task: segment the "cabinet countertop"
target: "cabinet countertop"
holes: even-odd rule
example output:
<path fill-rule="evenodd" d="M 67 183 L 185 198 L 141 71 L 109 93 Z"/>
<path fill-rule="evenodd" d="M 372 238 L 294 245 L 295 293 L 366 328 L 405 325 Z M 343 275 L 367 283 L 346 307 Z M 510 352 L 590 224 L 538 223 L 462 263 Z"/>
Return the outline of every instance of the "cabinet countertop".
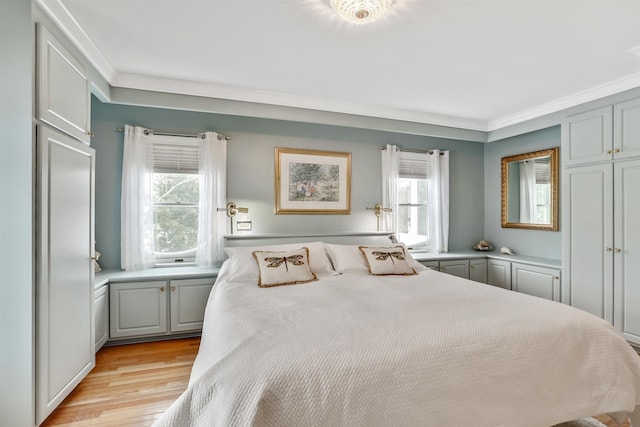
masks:
<path fill-rule="evenodd" d="M 95 274 L 95 279 L 94 284 L 96 289 L 108 283 L 114 283 L 132 281 L 167 280 L 176 279 L 188 279 L 210 277 L 216 277 L 220 269 L 219 267 L 209 267 L 183 266 L 181 267 L 162 267 L 145 269 L 133 271 L 126 271 L 114 269 L 109 269 L 103 270 Z"/>
<path fill-rule="evenodd" d="M 438 253 L 416 252 L 410 252 L 414 259 L 421 261 L 443 261 L 461 259 L 480 259 L 484 258 L 491 259 L 496 259 L 506 261 L 560 269 L 561 267 L 561 261 L 556 259 L 518 255 L 509 255 L 494 251 L 462 251 L 458 252 Z"/>

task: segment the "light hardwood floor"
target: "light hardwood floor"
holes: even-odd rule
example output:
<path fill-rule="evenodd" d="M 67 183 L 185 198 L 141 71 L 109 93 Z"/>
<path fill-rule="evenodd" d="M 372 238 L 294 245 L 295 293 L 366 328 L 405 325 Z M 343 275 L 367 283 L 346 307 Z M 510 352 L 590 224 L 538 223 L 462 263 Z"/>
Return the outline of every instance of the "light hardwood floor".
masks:
<path fill-rule="evenodd" d="M 61 426 L 73 426 L 77 427 L 92 426 L 117 427 L 128 426 L 143 427 L 150 426 L 187 387 L 191 367 L 199 346 L 199 338 L 188 338 L 175 340 L 107 347 L 102 348 L 96 356 L 97 360 L 96 367 L 46 420 L 42 427 Z M 613 420 L 606 415 L 595 417 L 609 427 L 629 427 L 628 422 L 620 426 Z"/>
<path fill-rule="evenodd" d="M 199 337 L 175 340 L 107 347 L 103 347 L 96 355 L 96 366 L 78 386 L 47 419 L 42 426 L 107 426 L 112 427 L 132 426 L 139 427 L 150 426 L 187 387 L 190 371 L 199 346 Z"/>

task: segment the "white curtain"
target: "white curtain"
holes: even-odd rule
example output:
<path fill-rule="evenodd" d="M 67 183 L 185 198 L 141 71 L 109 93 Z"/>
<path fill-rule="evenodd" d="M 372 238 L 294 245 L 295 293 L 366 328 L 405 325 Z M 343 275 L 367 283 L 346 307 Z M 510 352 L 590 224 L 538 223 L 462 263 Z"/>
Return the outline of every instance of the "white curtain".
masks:
<path fill-rule="evenodd" d="M 536 198 L 536 167 L 534 161 L 521 161 L 519 166 L 520 176 L 520 223 L 535 223 L 536 215 L 536 207 L 537 203 Z"/>
<path fill-rule="evenodd" d="M 428 181 L 427 190 L 427 207 L 429 246 L 430 252 L 437 253 L 444 252 L 448 252 L 449 218 L 449 151 L 431 150 L 427 158 L 427 177 Z"/>
<path fill-rule="evenodd" d="M 150 153 L 152 146 L 151 137 L 146 135 L 144 128 L 125 125 L 122 182 L 121 207 L 121 267 L 125 270 L 132 270 L 153 267 L 155 263 L 154 258 L 152 180 L 152 157 Z"/>
<path fill-rule="evenodd" d="M 226 227 L 227 216 L 217 210 L 226 206 L 226 177 L 227 141 L 222 136 L 219 140 L 216 132 L 207 132 L 198 147 L 200 185 L 199 196 L 198 240 L 196 254 L 196 264 L 202 266 L 212 266 L 220 263 L 224 259 L 223 245 L 223 237 Z"/>
<path fill-rule="evenodd" d="M 399 169 L 398 150 L 397 146 L 387 144 L 385 150 L 382 150 L 382 206 L 385 208 L 391 208 L 392 212 L 382 213 L 381 224 L 381 231 L 391 231 L 398 237 L 398 191 Z"/>

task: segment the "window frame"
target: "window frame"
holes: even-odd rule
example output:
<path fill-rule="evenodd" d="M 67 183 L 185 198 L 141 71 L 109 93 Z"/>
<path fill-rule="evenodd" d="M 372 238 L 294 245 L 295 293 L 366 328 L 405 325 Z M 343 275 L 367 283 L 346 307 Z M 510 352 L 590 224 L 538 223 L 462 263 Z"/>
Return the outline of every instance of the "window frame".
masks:
<path fill-rule="evenodd" d="M 151 179 L 153 183 L 155 174 L 180 174 L 195 175 L 199 179 L 198 156 L 198 140 L 191 137 L 163 136 L 155 136 L 152 143 L 151 158 L 152 167 L 151 170 Z M 172 252 L 161 252 L 155 249 L 153 255 L 155 260 L 154 267 L 195 266 L 197 244 L 188 250 Z M 161 205 L 170 206 L 195 206 L 199 215 L 200 204 L 199 195 L 196 203 L 157 203 L 154 194 L 152 208 L 153 215 L 155 221 L 156 207 Z M 190 152 L 195 152 L 195 159 L 192 153 L 186 160 L 180 155 Z M 154 230 L 152 238 L 156 241 L 156 231 L 154 226 Z M 167 150 L 157 150 L 157 147 L 162 147 Z M 174 154 L 168 153 L 172 149 L 174 149 Z M 198 225 L 196 225 L 196 237 L 198 230 Z M 189 147 L 185 151 L 184 147 Z M 168 154 L 171 158 L 167 158 Z"/>

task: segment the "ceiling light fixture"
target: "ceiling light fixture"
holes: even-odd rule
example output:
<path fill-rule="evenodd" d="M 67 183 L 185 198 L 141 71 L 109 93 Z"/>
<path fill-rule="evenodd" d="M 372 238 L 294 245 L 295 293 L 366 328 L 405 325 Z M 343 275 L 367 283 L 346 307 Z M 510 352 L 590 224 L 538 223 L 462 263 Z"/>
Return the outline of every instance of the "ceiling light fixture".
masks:
<path fill-rule="evenodd" d="M 331 0 L 332 7 L 341 18 L 351 23 L 360 24 L 364 24 L 372 22 L 381 17 L 391 5 L 394 0 Z"/>

